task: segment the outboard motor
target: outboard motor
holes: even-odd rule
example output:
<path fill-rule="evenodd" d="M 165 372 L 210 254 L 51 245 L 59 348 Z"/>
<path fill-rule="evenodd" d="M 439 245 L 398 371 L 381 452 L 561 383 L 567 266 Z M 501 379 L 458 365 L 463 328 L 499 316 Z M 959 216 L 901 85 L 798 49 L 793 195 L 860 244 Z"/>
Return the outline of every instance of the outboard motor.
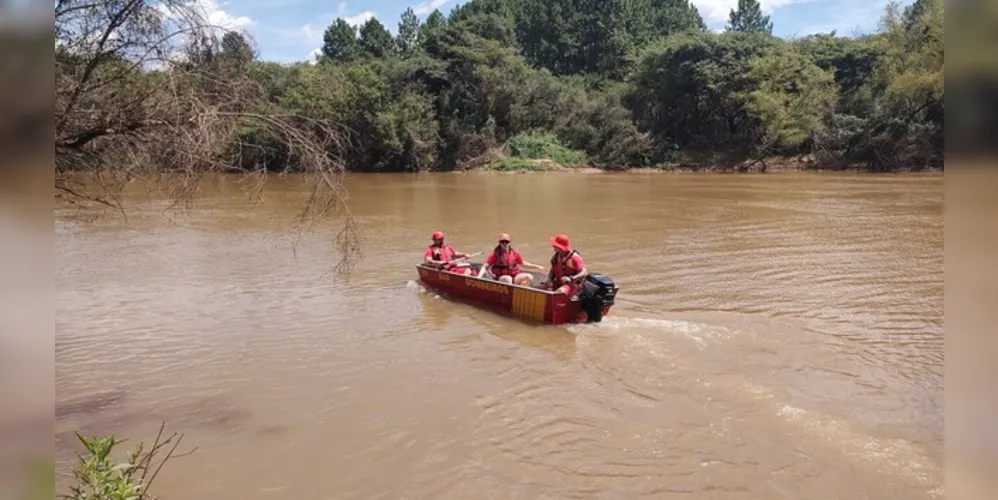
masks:
<path fill-rule="evenodd" d="M 590 273 L 584 280 L 580 288 L 579 297 L 582 303 L 582 309 L 588 316 L 587 322 L 600 322 L 602 319 L 604 308 L 613 305 L 617 289 L 612 279 L 601 274 L 595 273 Z"/>

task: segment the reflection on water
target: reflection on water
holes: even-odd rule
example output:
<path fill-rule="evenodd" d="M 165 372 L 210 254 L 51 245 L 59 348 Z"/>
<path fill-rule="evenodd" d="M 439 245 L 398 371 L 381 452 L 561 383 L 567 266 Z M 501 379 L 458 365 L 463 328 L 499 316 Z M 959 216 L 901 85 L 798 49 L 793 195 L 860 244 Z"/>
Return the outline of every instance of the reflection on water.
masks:
<path fill-rule="evenodd" d="M 712 498 L 925 498 L 942 496 L 942 175 L 663 175 L 649 174 L 499 176 L 438 174 L 351 177 L 350 203 L 366 229 L 365 259 L 345 281 L 330 280 L 332 224 L 304 240 L 293 255 L 288 243 L 289 224 L 307 193 L 289 183 L 270 186 L 266 204 L 253 209 L 224 181 L 211 184 L 199 209 L 169 222 L 158 210 L 137 208 L 127 221 L 58 219 L 57 440 L 61 456 L 72 458 L 71 431 L 114 432 L 138 440 L 151 438 L 162 419 L 200 451 L 167 466 L 157 485 L 163 498 L 402 498 L 661 498 L 688 492 Z M 489 251 L 498 233 L 507 231 L 528 262 L 547 262 L 550 235 L 568 233 L 591 269 L 610 276 L 622 286 L 614 311 L 601 324 L 558 327 L 530 324 L 441 297 L 417 284 L 415 265 L 436 228 L 461 252 Z"/>

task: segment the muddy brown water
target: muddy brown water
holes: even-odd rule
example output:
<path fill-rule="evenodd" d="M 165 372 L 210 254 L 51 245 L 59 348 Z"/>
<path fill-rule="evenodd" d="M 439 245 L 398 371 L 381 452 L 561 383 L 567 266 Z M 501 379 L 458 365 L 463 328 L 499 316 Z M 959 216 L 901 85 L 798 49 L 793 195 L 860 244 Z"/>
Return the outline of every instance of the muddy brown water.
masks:
<path fill-rule="evenodd" d="M 943 354 L 943 175 L 718 174 L 474 175 L 357 175 L 349 180 L 350 205 L 366 231 L 365 258 L 339 282 L 331 274 L 333 224 L 320 225 L 292 251 L 288 229 L 307 192 L 290 181 L 271 183 L 264 205 L 251 207 L 231 178 L 209 182 L 193 211 L 165 217 L 157 204 L 133 206 L 127 221 L 113 217 L 88 221 L 57 211 L 56 431 L 58 456 L 69 461 L 77 449 L 71 432 L 114 433 L 135 442 L 153 438 L 161 421 L 185 436 L 179 452 L 197 445 L 196 453 L 169 462 L 153 488 L 163 499 L 334 498 L 844 498 L 933 498 L 942 496 Z M 548 236 L 568 233 L 591 269 L 609 275 L 622 286 L 618 303 L 602 324 L 562 327 L 532 325 L 438 296 L 417 284 L 414 266 L 437 228 L 462 252 L 488 251 L 500 232 L 508 232 L 527 260 L 543 264 L 549 257 Z"/>

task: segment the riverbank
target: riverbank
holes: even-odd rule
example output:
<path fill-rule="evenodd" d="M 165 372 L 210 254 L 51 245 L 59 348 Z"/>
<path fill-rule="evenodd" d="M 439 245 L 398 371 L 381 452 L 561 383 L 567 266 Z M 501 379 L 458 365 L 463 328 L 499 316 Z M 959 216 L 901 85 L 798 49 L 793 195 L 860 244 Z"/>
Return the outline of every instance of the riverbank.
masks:
<path fill-rule="evenodd" d="M 564 165 L 550 159 L 530 159 L 507 157 L 494 162 L 465 169 L 458 172 L 482 172 L 516 174 L 560 172 L 585 173 L 623 172 L 646 173 L 652 172 L 671 173 L 779 173 L 812 172 L 900 173 L 907 172 L 942 172 L 944 167 L 922 166 L 899 166 L 895 167 L 856 165 L 817 161 L 812 157 L 798 157 L 772 156 L 761 160 L 719 161 L 681 161 L 662 165 L 644 166 L 613 165 L 600 167 L 581 165 Z"/>
<path fill-rule="evenodd" d="M 675 152 L 669 160 L 651 165 L 640 165 L 613 163 L 597 165 L 583 151 L 568 149 L 550 134 L 536 133 L 516 136 L 500 147 L 490 149 L 483 154 L 464 163 L 459 170 L 464 171 L 482 170 L 486 171 L 510 173 L 541 172 L 566 172 L 587 173 L 635 171 L 640 172 L 672 172 L 765 173 L 819 171 L 858 172 L 892 172 L 941 171 L 942 167 L 926 165 L 916 166 L 892 166 L 851 163 L 827 154 L 772 155 L 761 157 L 751 156 L 743 152 L 701 149 L 687 149 Z"/>

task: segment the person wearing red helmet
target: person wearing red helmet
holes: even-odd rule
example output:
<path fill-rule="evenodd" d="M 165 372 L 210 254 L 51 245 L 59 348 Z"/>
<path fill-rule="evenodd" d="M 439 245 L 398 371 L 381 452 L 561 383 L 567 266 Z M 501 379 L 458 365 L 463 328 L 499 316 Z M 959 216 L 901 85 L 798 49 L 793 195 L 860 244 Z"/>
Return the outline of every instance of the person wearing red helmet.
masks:
<path fill-rule="evenodd" d="M 523 258 L 521 253 L 510 246 L 510 236 L 504 232 L 499 238 L 499 243 L 487 259 L 477 277 L 482 277 L 489 271 L 494 279 L 506 283 L 514 283 L 518 285 L 531 286 L 534 277 L 528 273 L 520 273 L 520 266 L 527 267 L 543 271 L 544 267 L 527 262 Z"/>
<path fill-rule="evenodd" d="M 575 295 L 578 291 L 578 284 L 588 273 L 581 255 L 572 248 L 569 237 L 563 234 L 559 234 L 550 240 L 554 250 L 551 262 L 551 267 L 546 284 L 549 290 L 556 290 L 569 295 Z"/>
<path fill-rule="evenodd" d="M 424 253 L 424 261 L 428 264 L 439 268 L 446 271 L 467 275 L 472 273 L 470 267 L 462 266 L 460 262 L 456 262 L 456 259 L 464 259 L 470 255 L 457 251 L 451 246 L 444 243 L 444 234 L 440 231 L 436 231 L 431 234 L 432 243 Z"/>

